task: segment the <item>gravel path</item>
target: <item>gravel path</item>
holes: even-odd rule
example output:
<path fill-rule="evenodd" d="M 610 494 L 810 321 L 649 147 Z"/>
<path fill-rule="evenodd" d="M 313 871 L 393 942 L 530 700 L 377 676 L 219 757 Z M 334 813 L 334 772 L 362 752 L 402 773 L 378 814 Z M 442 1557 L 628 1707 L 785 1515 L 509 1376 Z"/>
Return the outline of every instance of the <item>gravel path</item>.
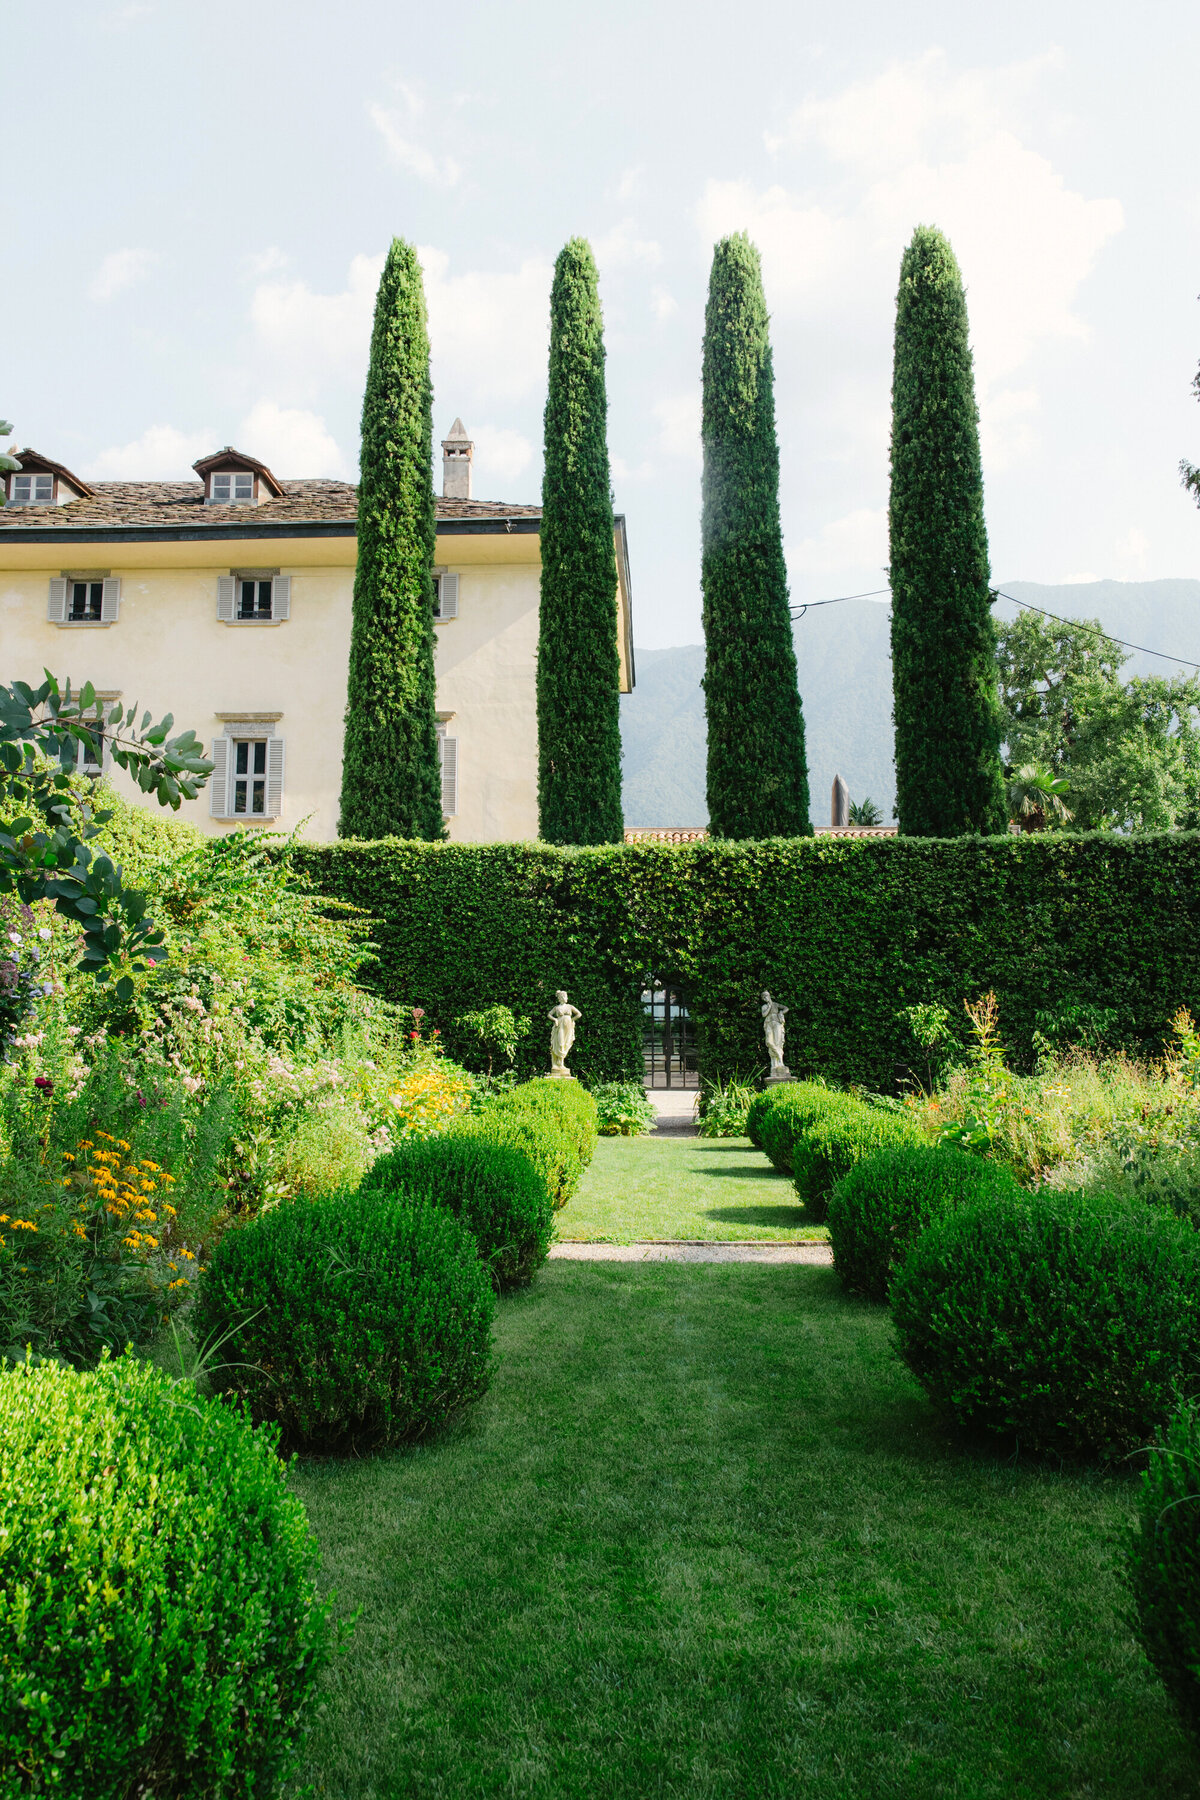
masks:
<path fill-rule="evenodd" d="M 554 1242 L 549 1251 L 549 1258 L 596 1261 L 665 1261 L 691 1263 L 734 1262 L 765 1264 L 801 1264 L 832 1266 L 832 1249 L 827 1243 L 774 1243 L 747 1241 L 646 1241 L 625 1245 L 591 1242 Z"/>

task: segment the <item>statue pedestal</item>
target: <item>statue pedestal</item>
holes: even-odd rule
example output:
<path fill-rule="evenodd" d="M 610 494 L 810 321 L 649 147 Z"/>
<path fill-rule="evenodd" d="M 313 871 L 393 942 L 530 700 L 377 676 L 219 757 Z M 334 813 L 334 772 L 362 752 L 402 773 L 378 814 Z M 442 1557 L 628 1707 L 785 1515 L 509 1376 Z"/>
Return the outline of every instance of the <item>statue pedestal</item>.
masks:
<path fill-rule="evenodd" d="M 779 1065 L 778 1069 L 772 1071 L 765 1080 L 764 1086 L 778 1085 L 793 1082 L 794 1078 L 786 1065 Z"/>
<path fill-rule="evenodd" d="M 574 1081 L 575 1077 L 566 1067 L 557 1069 L 553 1068 L 546 1073 L 545 1079 L 553 1079 Z"/>

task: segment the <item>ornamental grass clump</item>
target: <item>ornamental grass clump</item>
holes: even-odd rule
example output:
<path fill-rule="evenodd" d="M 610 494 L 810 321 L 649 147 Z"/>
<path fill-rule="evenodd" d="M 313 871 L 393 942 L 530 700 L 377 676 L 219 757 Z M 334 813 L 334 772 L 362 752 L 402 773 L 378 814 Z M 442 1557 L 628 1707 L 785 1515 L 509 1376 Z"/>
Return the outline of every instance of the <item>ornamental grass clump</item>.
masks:
<path fill-rule="evenodd" d="M 220 1346 L 212 1380 L 220 1391 L 245 1399 L 255 1419 L 278 1421 L 288 1444 L 327 1451 L 396 1445 L 426 1433 L 486 1389 L 494 1293 L 469 1229 L 446 1209 L 410 1200 L 406 1195 L 341 1191 L 313 1202 L 289 1200 L 221 1238 L 201 1286 L 192 1329 L 198 1341 Z"/>
<path fill-rule="evenodd" d="M 995 1164 L 957 1150 L 916 1145 L 905 1145 L 876 1151 L 859 1162 L 837 1183 L 829 1200 L 827 1220 L 836 1271 L 848 1291 L 873 1301 L 886 1301 L 892 1276 L 917 1237 L 934 1221 L 963 1206 L 994 1195 L 1016 1194 L 1019 1190 L 1011 1174 Z"/>
<path fill-rule="evenodd" d="M 200 1398 L 147 1364 L 123 1358 L 82 1374 L 46 1363 L 0 1373 L 0 1762 L 3 1794 L 111 1800 L 154 1794 L 184 1800 L 273 1795 L 292 1771 L 308 1699 L 333 1650 L 328 1611 L 315 1597 L 316 1548 L 271 1431 L 255 1432 L 242 1412 Z"/>
<path fill-rule="evenodd" d="M 1194 1739 L 1200 1742 L 1200 1412 L 1194 1399 L 1179 1405 L 1151 1453 L 1149 1466 L 1142 1479 L 1138 1499 L 1139 1527 L 1130 1544 L 1129 1571 L 1136 1607 L 1135 1628 L 1147 1655 L 1162 1679 L 1184 1725 Z"/>
<path fill-rule="evenodd" d="M 501 1289 L 527 1282 L 546 1258 L 553 1233 L 553 1208 L 544 1181 L 524 1151 L 488 1137 L 485 1116 L 479 1116 L 436 1138 L 408 1141 L 375 1163 L 360 1186 L 360 1192 L 407 1198 L 415 1203 L 444 1207 L 470 1229 L 480 1257 Z"/>
<path fill-rule="evenodd" d="M 1143 1446 L 1169 1419 L 1179 1390 L 1194 1389 L 1200 1376 L 1200 1234 L 1165 1210 L 1126 1200 L 1045 1190 L 993 1195 L 932 1225 L 916 1239 L 891 1285 L 890 1298 L 899 1351 L 934 1403 L 963 1424 L 1017 1440 L 1022 1448 L 1113 1459 Z"/>

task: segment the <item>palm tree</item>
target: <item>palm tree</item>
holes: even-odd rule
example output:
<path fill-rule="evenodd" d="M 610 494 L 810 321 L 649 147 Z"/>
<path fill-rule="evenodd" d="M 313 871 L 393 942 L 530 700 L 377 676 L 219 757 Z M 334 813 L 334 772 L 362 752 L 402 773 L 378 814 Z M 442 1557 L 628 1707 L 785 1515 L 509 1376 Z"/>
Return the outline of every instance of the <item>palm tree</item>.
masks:
<path fill-rule="evenodd" d="M 865 797 L 863 801 L 857 803 L 851 802 L 848 809 L 848 823 L 853 826 L 864 828 L 875 828 L 882 824 L 882 812 L 876 803 L 869 797 Z"/>
<path fill-rule="evenodd" d="M 1063 795 L 1070 790 L 1067 777 L 1057 776 L 1044 764 L 1034 759 L 1007 771 L 1007 796 L 1010 815 L 1024 833 L 1045 831 L 1051 824 L 1062 825 L 1068 824 L 1074 815 L 1064 804 Z"/>

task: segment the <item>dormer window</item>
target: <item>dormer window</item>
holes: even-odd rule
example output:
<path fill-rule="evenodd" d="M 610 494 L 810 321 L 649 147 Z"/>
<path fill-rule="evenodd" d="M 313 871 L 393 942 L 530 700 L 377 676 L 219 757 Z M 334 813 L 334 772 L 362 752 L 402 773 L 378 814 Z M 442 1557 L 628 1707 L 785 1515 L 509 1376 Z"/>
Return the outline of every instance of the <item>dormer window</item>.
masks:
<path fill-rule="evenodd" d="M 52 474 L 33 474 L 21 473 L 12 476 L 8 503 L 13 506 L 52 505 L 54 498 L 54 478 Z"/>
<path fill-rule="evenodd" d="M 210 478 L 210 488 L 209 499 L 212 504 L 253 504 L 255 480 L 253 473 L 224 472 L 213 474 Z"/>
<path fill-rule="evenodd" d="M 283 488 L 266 465 L 255 458 L 226 445 L 221 451 L 198 460 L 192 467 L 204 483 L 204 502 L 211 506 L 255 506 L 283 496 Z"/>

